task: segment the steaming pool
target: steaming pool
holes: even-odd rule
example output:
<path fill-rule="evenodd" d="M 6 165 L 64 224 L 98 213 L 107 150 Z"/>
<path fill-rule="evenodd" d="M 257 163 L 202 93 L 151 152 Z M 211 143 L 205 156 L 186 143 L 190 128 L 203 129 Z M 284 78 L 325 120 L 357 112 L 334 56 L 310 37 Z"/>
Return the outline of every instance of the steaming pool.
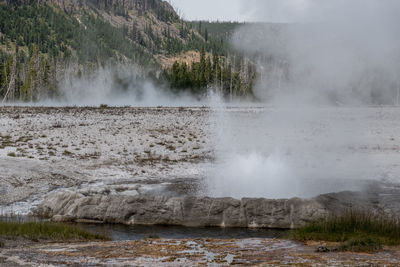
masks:
<path fill-rule="evenodd" d="M 60 207 L 50 207 L 48 203 L 66 203 L 66 199 L 84 206 L 83 197 L 101 206 L 101 201 L 132 198 L 144 198 L 155 209 L 164 209 L 154 197 L 164 197 L 163 201 L 202 206 L 208 200 L 203 197 L 217 198 L 228 197 L 239 200 L 243 198 L 287 199 L 295 197 L 308 199 L 332 192 L 353 191 L 364 192 L 388 190 L 397 190 L 400 167 L 400 107 L 378 107 L 348 108 L 342 107 L 294 108 L 280 109 L 264 107 L 239 106 L 220 108 L 167 108 L 21 107 L 0 107 L 0 178 L 0 212 L 4 215 L 10 214 L 27 215 L 42 205 L 48 215 L 56 211 L 65 215 Z M 221 207 L 250 204 L 242 202 L 238 204 L 221 202 Z"/>

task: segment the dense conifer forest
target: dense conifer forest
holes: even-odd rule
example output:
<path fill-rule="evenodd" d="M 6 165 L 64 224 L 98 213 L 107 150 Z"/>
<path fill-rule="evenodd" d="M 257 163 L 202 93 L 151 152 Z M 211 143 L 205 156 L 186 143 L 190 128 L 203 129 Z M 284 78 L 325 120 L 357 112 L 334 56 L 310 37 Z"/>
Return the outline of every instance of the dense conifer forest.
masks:
<path fill-rule="evenodd" d="M 60 96 L 59 85 L 67 73 L 78 77 L 89 74 L 100 67 L 118 64 L 134 68 L 142 79 L 152 78 L 157 83 L 175 92 L 188 91 L 195 94 L 205 94 L 209 88 L 214 87 L 228 97 L 251 95 L 252 83 L 256 75 L 255 66 L 250 61 L 234 51 L 229 44 L 231 33 L 241 24 L 235 23 L 203 22 L 188 22 L 181 19 L 167 2 L 158 0 L 96 0 L 76 1 L 44 0 L 38 1 L 0 1 L 0 101 L 37 101 L 44 98 L 56 98 Z M 192 52 L 197 56 L 189 60 L 181 58 L 188 52 Z"/>

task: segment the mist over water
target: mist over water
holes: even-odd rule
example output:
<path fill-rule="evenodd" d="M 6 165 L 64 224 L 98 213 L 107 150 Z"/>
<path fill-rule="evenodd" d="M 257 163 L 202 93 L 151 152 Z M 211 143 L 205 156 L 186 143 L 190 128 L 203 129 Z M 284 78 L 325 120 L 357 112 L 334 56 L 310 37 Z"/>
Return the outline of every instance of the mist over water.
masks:
<path fill-rule="evenodd" d="M 217 107 L 214 112 L 217 162 L 208 179 L 208 193 L 215 196 L 282 198 L 297 197 L 310 197 L 325 193 L 348 190 L 361 190 L 372 180 L 381 180 L 387 173 L 382 169 L 368 150 L 372 141 L 368 135 L 373 115 L 376 110 L 370 105 L 398 105 L 400 86 L 400 15 L 400 2 L 371 0 L 305 1 L 299 6 L 299 1 L 250 0 L 256 12 L 254 16 L 270 15 L 271 10 L 278 10 L 286 24 L 247 24 L 236 32 L 232 41 L 235 46 L 259 65 L 259 77 L 254 91 L 256 96 L 263 101 L 266 108 L 242 114 L 234 111 L 224 112 Z M 398 168 L 391 171 L 399 175 Z"/>

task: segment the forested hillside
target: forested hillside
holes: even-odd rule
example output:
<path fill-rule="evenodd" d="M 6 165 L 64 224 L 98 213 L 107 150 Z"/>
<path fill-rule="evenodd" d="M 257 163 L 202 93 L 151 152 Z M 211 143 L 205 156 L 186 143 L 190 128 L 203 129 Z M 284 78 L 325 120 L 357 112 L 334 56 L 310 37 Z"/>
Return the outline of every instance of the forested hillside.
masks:
<path fill-rule="evenodd" d="M 187 90 L 197 94 L 202 94 L 211 86 L 216 86 L 227 95 L 245 95 L 251 93 L 251 84 L 256 72 L 249 62 L 234 53 L 228 45 L 229 31 L 222 24 L 219 34 L 214 25 L 205 23 L 204 29 L 196 23 L 182 21 L 168 3 L 160 0 L 27 0 L 9 1 L 0 1 L 0 101 L 35 101 L 45 98 L 60 97 L 59 85 L 67 73 L 78 76 L 87 75 L 104 65 L 122 64 L 134 68 L 142 78 L 152 77 L 159 83 L 178 91 Z M 199 56 L 189 60 L 182 56 L 190 50 Z M 173 58 L 177 61 L 173 64 L 164 64 Z M 226 38 L 222 37 L 226 30 Z"/>
<path fill-rule="evenodd" d="M 252 95 L 252 87 L 257 74 L 256 66 L 250 59 L 245 57 L 233 49 L 230 42 L 233 34 L 244 23 L 232 22 L 191 21 L 187 23 L 189 28 L 197 31 L 204 39 L 212 53 L 207 53 L 206 49 L 201 50 L 198 61 L 189 63 L 184 61 L 175 63 L 167 72 L 167 76 L 171 87 L 175 89 L 193 88 L 195 93 L 204 93 L 207 88 L 211 86 L 218 89 L 223 96 L 230 98 L 248 96 Z"/>
<path fill-rule="evenodd" d="M 196 21 L 192 21 L 188 23 L 190 27 L 197 30 L 201 34 L 205 40 L 209 40 L 217 45 L 214 45 L 220 49 L 219 53 L 226 55 L 231 51 L 230 40 L 233 34 L 239 27 L 244 25 L 244 23 L 234 22 L 224 22 Z"/>

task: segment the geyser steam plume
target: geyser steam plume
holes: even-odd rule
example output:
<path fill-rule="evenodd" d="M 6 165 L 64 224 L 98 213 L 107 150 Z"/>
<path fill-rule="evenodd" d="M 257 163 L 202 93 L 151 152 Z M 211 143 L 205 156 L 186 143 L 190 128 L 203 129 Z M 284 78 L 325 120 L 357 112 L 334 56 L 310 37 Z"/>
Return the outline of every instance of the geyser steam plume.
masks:
<path fill-rule="evenodd" d="M 257 11 L 254 15 L 256 19 L 269 20 L 261 15 L 282 12 L 278 19 L 286 24 L 247 24 L 236 32 L 233 39 L 233 45 L 259 64 L 259 77 L 254 93 L 267 107 L 243 114 L 234 111 L 224 112 L 217 108 L 214 117 L 216 121 L 217 165 L 211 172 L 208 182 L 208 193 L 217 196 L 282 198 L 298 196 L 302 197 L 343 190 L 358 190 L 370 180 L 379 179 L 388 174 L 375 162 L 368 150 L 372 141 L 368 135 L 370 124 L 369 118 L 373 117 L 375 111 L 370 104 L 398 105 L 400 64 L 400 2 L 392 0 L 316 0 L 294 1 L 253 0 L 249 1 Z M 398 173 L 398 168 L 390 170 Z"/>
<path fill-rule="evenodd" d="M 360 104 L 397 104 L 400 82 L 400 15 L 400 2 L 395 0 L 306 0 L 302 1 L 278 0 L 254 0 L 250 2 L 257 6 L 256 16 L 274 11 L 280 15 L 280 21 L 285 19 L 290 23 L 282 24 L 250 24 L 237 31 L 233 39 L 234 45 L 257 61 L 261 67 L 259 83 L 255 91 L 257 96 L 267 101 L 287 101 L 291 99 L 304 104 L 327 103 Z"/>

